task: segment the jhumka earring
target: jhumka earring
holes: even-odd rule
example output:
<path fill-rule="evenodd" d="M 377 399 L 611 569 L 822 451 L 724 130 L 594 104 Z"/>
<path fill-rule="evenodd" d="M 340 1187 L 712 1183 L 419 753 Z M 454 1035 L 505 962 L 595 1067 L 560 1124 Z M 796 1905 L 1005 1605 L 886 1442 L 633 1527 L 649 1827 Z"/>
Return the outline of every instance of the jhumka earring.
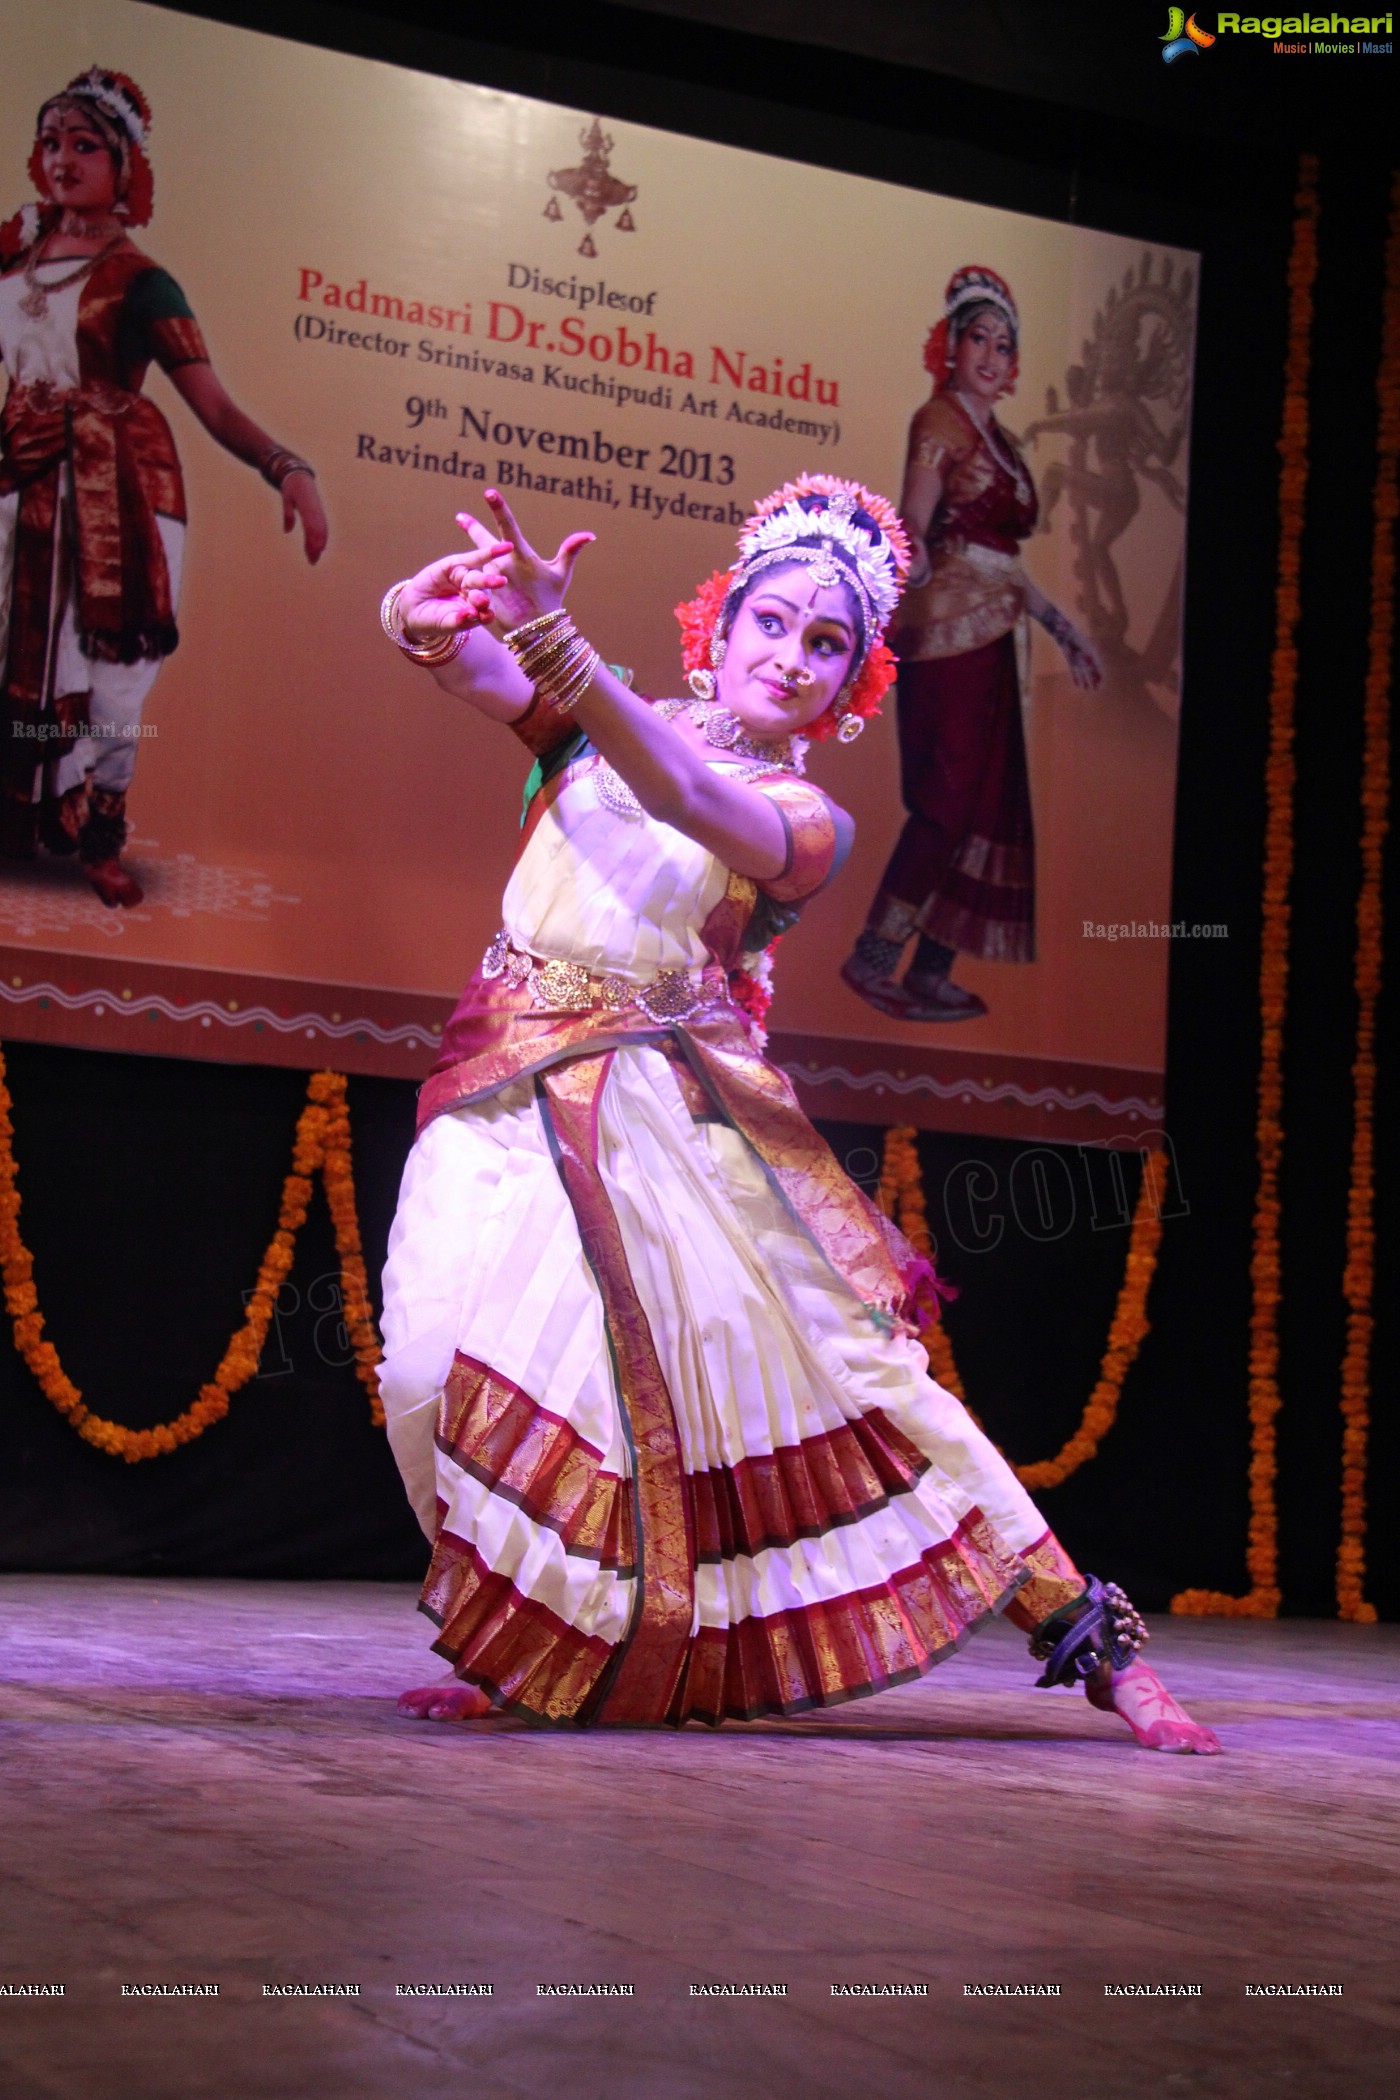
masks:
<path fill-rule="evenodd" d="M 848 685 L 838 694 L 834 704 L 838 723 L 837 733 L 839 741 L 850 744 L 861 735 L 865 726 L 864 717 L 848 712 L 851 689 Z"/>
<path fill-rule="evenodd" d="M 715 698 L 717 687 L 714 673 L 722 666 L 727 648 L 726 639 L 717 632 L 711 639 L 709 654 L 713 671 L 698 667 L 687 675 L 687 683 L 698 701 L 708 703 Z"/>

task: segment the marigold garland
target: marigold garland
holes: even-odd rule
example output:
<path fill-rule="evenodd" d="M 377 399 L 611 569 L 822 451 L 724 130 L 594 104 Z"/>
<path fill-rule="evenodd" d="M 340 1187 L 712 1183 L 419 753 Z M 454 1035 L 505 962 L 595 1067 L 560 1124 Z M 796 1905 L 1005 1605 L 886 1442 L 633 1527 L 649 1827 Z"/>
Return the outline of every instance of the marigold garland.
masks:
<path fill-rule="evenodd" d="M 1338 1616 L 1352 1622 L 1375 1623 L 1377 1611 L 1364 1597 L 1367 1457 L 1374 1286 L 1374 1131 L 1376 1014 L 1382 973 L 1383 863 L 1390 786 L 1389 719 L 1391 669 L 1394 640 L 1395 525 L 1400 503 L 1396 469 L 1400 458 L 1400 176 L 1393 177 L 1383 302 L 1382 345 L 1378 381 L 1377 473 L 1374 493 L 1369 652 L 1365 694 L 1362 775 L 1361 883 L 1357 901 L 1355 979 L 1358 1008 L 1353 1074 L 1354 1114 L 1343 1291 L 1349 1309 L 1341 1374 L 1342 1450 L 1341 1530 L 1336 1565 Z"/>
<path fill-rule="evenodd" d="M 1283 1035 L 1288 985 L 1289 894 L 1293 865 L 1294 742 L 1301 549 L 1308 470 L 1309 411 L 1308 400 L 1319 206 L 1316 156 L 1301 157 L 1289 267 L 1290 304 L 1280 456 L 1280 537 L 1271 681 L 1260 973 L 1262 1032 L 1256 1134 L 1259 1179 L 1254 1210 L 1249 1368 L 1250 1461 L 1247 1566 L 1251 1587 L 1243 1596 L 1192 1588 L 1171 1599 L 1176 1614 L 1276 1617 L 1280 1606 L 1276 1493 L 1276 1419 L 1280 1408 L 1278 1314 L 1281 1296 L 1279 1184 L 1283 1145 Z"/>
<path fill-rule="evenodd" d="M 1114 1424 L 1125 1378 L 1150 1328 L 1145 1308 L 1160 1247 L 1168 1168 L 1164 1153 L 1154 1151 L 1144 1156 L 1143 1174 L 1134 1214 L 1124 1272 L 1098 1378 L 1075 1431 L 1051 1459 L 1012 1466 L 1024 1486 L 1041 1491 L 1059 1485 L 1094 1455 Z M 919 1252 L 929 1254 L 931 1243 L 914 1129 L 905 1126 L 888 1132 L 877 1200 Z M 935 1379 L 966 1404 L 966 1396 L 944 1322 L 934 1319 L 921 1334 Z"/>
<path fill-rule="evenodd" d="M 892 1217 L 915 1250 L 932 1260 L 932 1240 L 928 1223 L 914 1127 L 904 1126 L 889 1129 L 885 1136 L 881 1176 L 875 1201 L 886 1216 Z M 966 1405 L 966 1395 L 942 1318 L 929 1320 L 920 1334 L 936 1381 Z"/>
<path fill-rule="evenodd" d="M 277 1228 L 263 1258 L 242 1326 L 234 1333 L 212 1380 L 202 1386 L 194 1405 L 169 1422 L 137 1431 L 93 1413 L 64 1371 L 54 1344 L 44 1338 L 31 1257 L 19 1230 L 20 1199 L 13 1145 L 12 1106 L 0 1051 L 0 1271 L 17 1347 L 47 1398 L 86 1442 L 130 1464 L 166 1454 L 192 1441 L 227 1414 L 232 1395 L 254 1377 L 281 1286 L 291 1270 L 297 1234 L 305 1220 L 316 1173 L 322 1174 L 340 1259 L 343 1315 L 356 1359 L 356 1374 L 369 1394 L 373 1422 L 383 1427 L 377 1372 L 380 1350 L 369 1301 L 355 1202 L 345 1076 L 324 1070 L 309 1076 L 307 1101 L 297 1123 L 291 1168 L 284 1182 Z"/>

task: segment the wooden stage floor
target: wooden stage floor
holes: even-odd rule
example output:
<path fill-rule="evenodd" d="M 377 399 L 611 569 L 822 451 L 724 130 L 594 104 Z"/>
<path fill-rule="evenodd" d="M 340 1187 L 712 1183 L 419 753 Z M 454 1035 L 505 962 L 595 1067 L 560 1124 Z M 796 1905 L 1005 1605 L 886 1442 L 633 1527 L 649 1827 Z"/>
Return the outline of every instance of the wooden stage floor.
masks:
<path fill-rule="evenodd" d="M 393 1693 L 439 1674 L 408 1590 L 384 1586 L 0 1577 L 4 1914 L 0 1958 L 0 2092 L 13 2100 L 703 2100 L 1275 2100 L 1281 2095 L 1366 2099 L 1400 2090 L 1395 1781 L 1400 1754 L 1400 1630 L 1311 1623 L 1157 1622 L 1152 1657 L 1227 1746 L 1219 1760 L 1153 1757 L 1076 1695 L 1031 1691 L 1021 1640 L 999 1625 L 923 1683 L 822 1716 L 715 1732 L 538 1732 L 507 1721 L 454 1729 L 397 1721 Z M 218 1997 L 122 1996 L 123 1985 L 218 1984 Z M 491 1984 L 491 1997 L 398 1995 L 396 1986 Z M 787 1996 L 692 1996 L 692 1985 L 785 1985 Z M 265 1996 L 265 1985 L 358 1985 L 358 1996 Z M 538 1995 L 538 1985 L 631 1985 L 634 1996 Z M 1342 1996 L 1248 1996 L 1250 1985 L 1342 1986 Z M 832 1995 L 848 1984 L 926 1986 L 926 1997 Z M 1201 1996 L 1106 1997 L 1123 1985 L 1200 1986 Z M 967 1986 L 1059 1986 L 1060 1996 L 967 1995 Z M 13 1996 L 22 1983 L 64 1985 L 62 1999 Z"/>

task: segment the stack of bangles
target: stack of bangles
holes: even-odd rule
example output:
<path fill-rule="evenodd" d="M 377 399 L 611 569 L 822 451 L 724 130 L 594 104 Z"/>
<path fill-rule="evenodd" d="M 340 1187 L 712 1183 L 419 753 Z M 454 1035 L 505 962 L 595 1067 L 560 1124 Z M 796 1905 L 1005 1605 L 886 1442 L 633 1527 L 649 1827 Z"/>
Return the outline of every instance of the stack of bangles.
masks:
<path fill-rule="evenodd" d="M 592 681 L 602 661 L 598 652 L 577 632 L 566 610 L 561 607 L 523 623 L 505 634 L 503 638 L 539 697 L 554 713 L 566 714 L 578 703 Z"/>
<path fill-rule="evenodd" d="M 259 469 L 263 479 L 272 487 L 280 491 L 283 484 L 293 473 L 303 472 L 315 479 L 314 470 L 308 461 L 284 447 L 274 447 L 266 456 Z"/>
<path fill-rule="evenodd" d="M 401 581 L 392 586 L 381 601 L 380 616 L 383 631 L 407 657 L 416 663 L 428 666 L 440 665 L 457 656 L 465 641 L 468 630 L 464 629 L 446 633 L 425 642 L 413 642 L 405 631 L 399 605 L 399 597 L 406 584 Z"/>

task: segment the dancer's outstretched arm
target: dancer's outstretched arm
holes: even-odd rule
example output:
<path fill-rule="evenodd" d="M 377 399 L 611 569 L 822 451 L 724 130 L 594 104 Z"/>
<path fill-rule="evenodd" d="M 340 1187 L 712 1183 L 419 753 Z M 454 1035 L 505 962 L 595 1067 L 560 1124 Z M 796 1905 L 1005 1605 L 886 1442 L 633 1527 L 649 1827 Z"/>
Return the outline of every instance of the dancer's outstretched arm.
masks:
<path fill-rule="evenodd" d="M 433 670 L 439 684 L 496 721 L 516 721 L 536 703 L 535 691 L 503 644 L 484 630 L 491 617 L 507 630 L 562 606 L 578 553 L 595 537 L 590 532 L 567 535 L 551 561 L 533 551 L 501 494 L 487 491 L 495 535 L 464 513 L 458 519 L 473 540 L 472 551 L 438 560 L 406 582 L 399 596 L 399 614 L 409 640 L 428 640 L 450 632 L 467 633 L 459 654 Z M 691 837 L 737 872 L 760 881 L 774 880 L 785 871 L 789 855 L 788 832 L 778 808 L 756 789 L 713 771 L 703 754 L 601 664 L 572 714 L 594 745 L 629 785 L 648 814 Z"/>

